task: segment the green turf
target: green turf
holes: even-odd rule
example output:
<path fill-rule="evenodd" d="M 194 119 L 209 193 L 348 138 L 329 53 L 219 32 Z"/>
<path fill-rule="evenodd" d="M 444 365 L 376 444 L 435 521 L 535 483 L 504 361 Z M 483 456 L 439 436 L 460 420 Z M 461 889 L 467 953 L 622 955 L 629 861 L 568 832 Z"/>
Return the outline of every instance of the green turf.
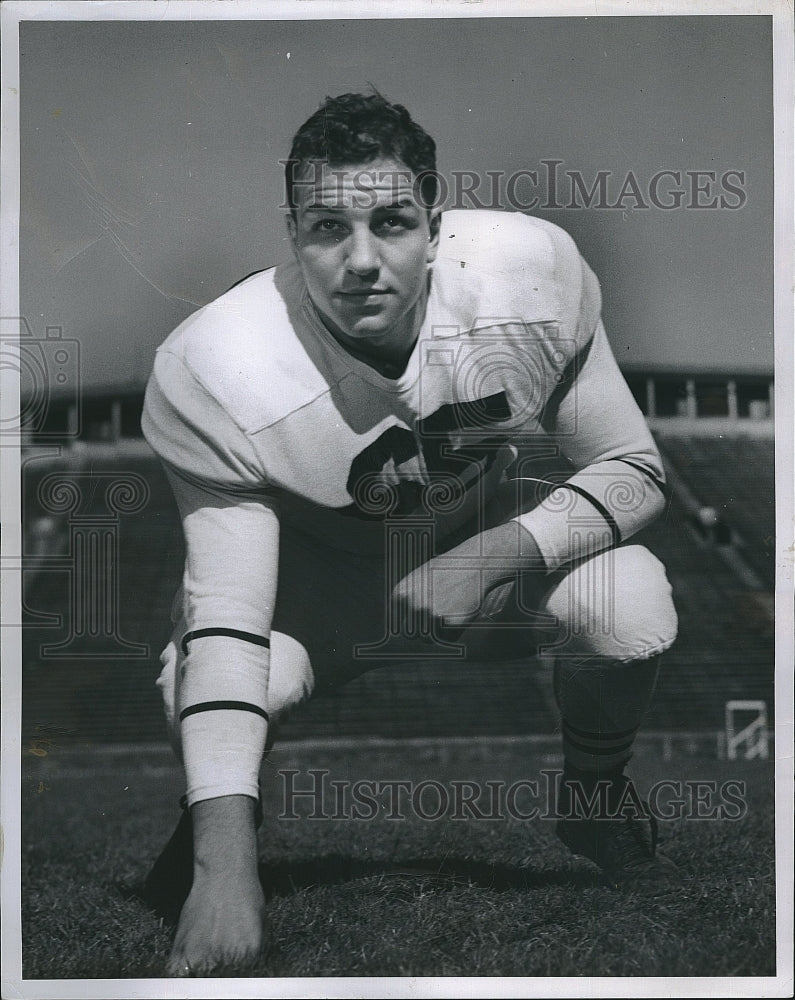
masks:
<path fill-rule="evenodd" d="M 669 821 L 662 825 L 665 851 L 689 876 L 679 892 L 657 901 L 605 887 L 591 863 L 571 856 L 555 837 L 551 820 L 423 820 L 407 812 L 404 820 L 283 820 L 267 809 L 261 836 L 262 877 L 268 893 L 272 944 L 265 959 L 245 976 L 764 976 L 775 975 L 775 909 L 772 765 L 765 762 L 722 762 L 682 758 L 666 762 L 640 754 L 633 771 L 642 790 L 657 779 L 745 780 L 748 809 L 742 820 Z M 102 754 L 96 751 L 62 754 L 55 747 L 47 758 L 26 757 L 23 784 L 23 976 L 30 979 L 162 977 L 173 931 L 148 912 L 134 892 L 176 821 L 181 778 L 165 754 Z M 434 779 L 449 787 L 453 780 L 539 779 L 540 768 L 560 766 L 559 760 L 525 744 L 479 744 L 395 748 L 309 748 L 286 744 L 275 751 L 262 779 L 267 803 L 281 802 L 282 769 L 298 768 L 303 783 L 309 767 L 329 768 L 332 779 Z"/>

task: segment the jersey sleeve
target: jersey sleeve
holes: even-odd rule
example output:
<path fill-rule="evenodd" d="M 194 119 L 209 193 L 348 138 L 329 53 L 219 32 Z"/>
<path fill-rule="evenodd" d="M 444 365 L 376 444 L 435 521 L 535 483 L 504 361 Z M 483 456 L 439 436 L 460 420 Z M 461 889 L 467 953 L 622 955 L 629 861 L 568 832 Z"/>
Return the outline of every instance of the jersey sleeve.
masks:
<path fill-rule="evenodd" d="M 276 593 L 279 528 L 275 497 L 262 478 L 251 442 L 175 354 L 160 350 L 148 388 L 142 422 L 145 436 L 163 461 L 178 506 L 186 548 L 181 616 L 174 638 L 178 655 L 176 710 L 188 786 L 188 803 L 233 793 L 257 796 L 257 777 L 267 734 L 270 631 Z"/>
<path fill-rule="evenodd" d="M 185 477 L 230 494 L 240 495 L 252 491 L 261 496 L 266 496 L 269 487 L 259 459 L 248 436 L 221 405 L 213 394 L 193 372 L 184 358 L 173 350 L 164 347 L 157 352 L 154 369 L 147 386 L 142 421 L 144 435 L 165 464 Z"/>
<path fill-rule="evenodd" d="M 582 263 L 584 277 L 577 320 L 577 349 L 559 389 L 553 392 L 546 409 L 542 426 L 577 471 L 567 478 L 562 477 L 537 506 L 515 518 L 532 534 L 550 572 L 564 564 L 625 541 L 657 517 L 665 507 L 665 475 L 661 458 L 644 418 L 627 385 L 610 348 L 600 314 L 601 299 L 591 271 Z"/>

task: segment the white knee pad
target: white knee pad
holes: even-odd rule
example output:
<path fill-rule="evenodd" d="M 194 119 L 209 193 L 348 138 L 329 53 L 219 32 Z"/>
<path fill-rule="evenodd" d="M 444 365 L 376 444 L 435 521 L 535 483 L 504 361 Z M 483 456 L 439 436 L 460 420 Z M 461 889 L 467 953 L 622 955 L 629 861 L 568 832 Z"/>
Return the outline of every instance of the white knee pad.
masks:
<path fill-rule="evenodd" d="M 647 659 L 662 653 L 672 645 L 677 635 L 678 620 L 671 596 L 671 587 L 661 562 L 644 547 L 635 545 L 602 552 L 581 562 L 565 574 L 555 574 L 555 582 L 544 597 L 540 610 L 555 616 L 562 625 L 557 642 L 545 648 L 545 652 L 560 656 L 591 656 L 619 662 Z"/>
<path fill-rule="evenodd" d="M 167 733 L 169 741 L 177 757 L 181 762 L 181 742 L 178 721 L 175 721 L 176 711 L 176 677 L 177 663 L 180 656 L 177 643 L 172 639 L 159 655 L 162 668 L 156 682 L 162 698 L 167 727 Z"/>
<path fill-rule="evenodd" d="M 271 657 L 268 690 L 268 711 L 271 723 L 275 723 L 285 718 L 290 711 L 308 699 L 314 690 L 315 680 L 308 654 L 301 644 L 287 634 L 272 632 L 271 637 Z M 169 740 L 178 758 L 182 760 L 180 726 L 176 719 L 177 671 L 183 658 L 179 645 L 179 638 L 184 629 L 178 626 L 172 639 L 160 654 L 162 668 L 156 684 L 162 696 Z"/>
<path fill-rule="evenodd" d="M 181 585 L 175 594 L 169 619 L 174 627 L 170 641 L 160 654 L 161 671 L 155 683 L 162 697 L 169 741 L 177 757 L 181 760 L 181 744 L 178 721 L 175 724 L 177 692 L 177 666 L 182 657 L 179 647 L 181 638 L 185 631 L 182 609 L 183 605 L 183 589 Z"/>
<path fill-rule="evenodd" d="M 268 711 L 272 723 L 277 722 L 285 717 L 293 709 L 309 698 L 314 690 L 315 680 L 308 653 L 300 643 L 289 635 L 273 631 L 271 635 L 271 656 L 268 695 Z"/>

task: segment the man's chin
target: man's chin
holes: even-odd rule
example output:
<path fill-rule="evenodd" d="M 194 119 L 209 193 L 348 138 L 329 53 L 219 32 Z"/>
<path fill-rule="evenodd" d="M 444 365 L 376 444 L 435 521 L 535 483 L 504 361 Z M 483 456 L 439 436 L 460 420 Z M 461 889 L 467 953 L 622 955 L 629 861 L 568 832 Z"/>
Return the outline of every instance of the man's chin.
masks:
<path fill-rule="evenodd" d="M 364 318 L 353 324 L 348 324 L 344 326 L 340 326 L 345 338 L 354 343 L 372 342 L 376 343 L 387 338 L 391 327 L 375 317 L 370 318 Z"/>
<path fill-rule="evenodd" d="M 399 318 L 387 317 L 382 313 L 330 316 L 321 314 L 326 326 L 339 342 L 343 343 L 348 342 L 355 347 L 366 347 L 369 343 L 376 351 L 379 345 L 389 343 L 393 338 L 399 324 Z"/>

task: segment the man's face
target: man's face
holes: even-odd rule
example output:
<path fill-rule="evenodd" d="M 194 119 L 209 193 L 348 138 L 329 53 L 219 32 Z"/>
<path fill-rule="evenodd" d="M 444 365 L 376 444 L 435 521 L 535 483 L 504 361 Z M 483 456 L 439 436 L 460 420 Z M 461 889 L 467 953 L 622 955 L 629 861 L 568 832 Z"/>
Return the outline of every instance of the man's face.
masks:
<path fill-rule="evenodd" d="M 388 354 L 409 348 L 415 332 L 413 309 L 423 291 L 428 271 L 437 251 L 440 210 L 429 212 L 417 201 L 413 176 L 407 167 L 392 160 L 377 160 L 365 165 L 333 168 L 325 164 L 310 165 L 300 177 L 296 187 L 297 214 L 288 218 L 288 229 L 311 299 L 329 330 L 343 343 L 372 354 Z"/>

